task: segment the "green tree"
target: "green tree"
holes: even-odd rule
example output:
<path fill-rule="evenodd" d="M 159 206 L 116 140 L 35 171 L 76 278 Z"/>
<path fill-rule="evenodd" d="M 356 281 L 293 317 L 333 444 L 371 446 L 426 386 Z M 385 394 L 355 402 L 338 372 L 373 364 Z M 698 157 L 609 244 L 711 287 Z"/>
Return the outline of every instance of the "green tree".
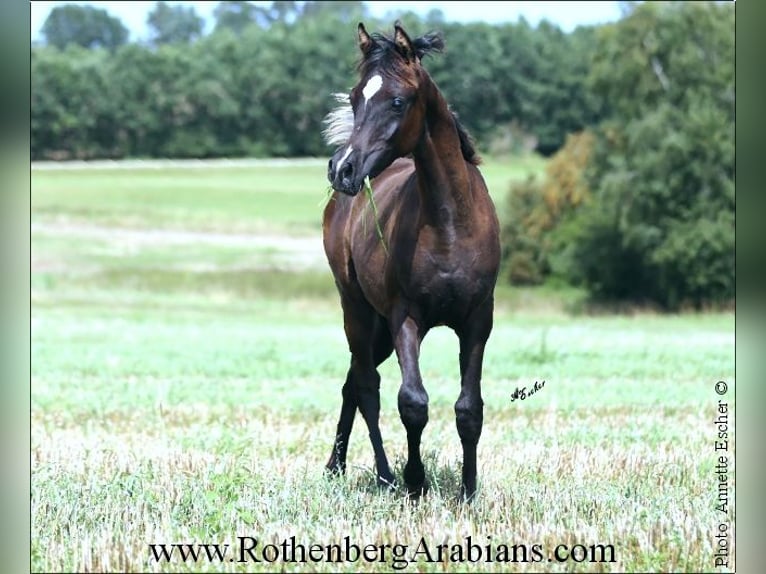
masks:
<path fill-rule="evenodd" d="M 424 64 L 454 110 L 479 143 L 488 141 L 497 126 L 519 117 L 518 91 L 512 87 L 519 75 L 507 73 L 506 58 L 518 62 L 519 52 L 504 52 L 510 48 L 505 41 L 513 37 L 512 24 L 495 27 L 485 23 L 456 24 L 450 23 L 438 27 L 444 32 L 446 48 L 444 53 L 428 59 Z M 415 30 L 426 31 L 424 25 L 420 23 Z"/>
<path fill-rule="evenodd" d="M 547 156 L 553 154 L 564 144 L 567 134 L 575 133 L 596 122 L 599 116 L 595 101 L 586 90 L 585 81 L 595 45 L 593 28 L 581 28 L 567 35 L 557 27 L 545 21 L 535 29 L 522 18 L 518 23 L 493 26 L 485 23 L 455 24 L 427 24 L 444 30 L 447 43 L 445 54 L 426 63 L 433 77 L 465 124 L 484 148 L 495 147 L 494 141 L 515 140 L 502 146 L 512 149 L 531 147 Z"/>
<path fill-rule="evenodd" d="M 267 38 L 271 31 L 257 26 L 249 26 L 239 36 L 228 30 L 219 31 L 199 42 L 199 48 L 206 51 L 222 70 L 225 69 L 228 76 L 226 89 L 236 103 L 237 109 L 236 114 L 216 120 L 220 141 L 226 142 L 223 150 L 229 149 L 231 154 L 262 156 L 272 155 L 270 148 L 264 142 L 270 139 L 268 133 L 272 128 L 267 126 L 270 121 L 263 103 L 262 87 L 271 75 L 279 71 L 276 57 L 268 54 Z M 252 62 L 259 62 L 256 67 Z"/>
<path fill-rule="evenodd" d="M 530 37 L 535 56 L 532 60 L 532 65 L 522 83 L 526 88 L 523 93 L 521 117 L 528 129 L 537 139 L 536 150 L 546 156 L 552 155 L 562 147 L 568 134 L 576 133 L 598 122 L 598 92 L 589 91 L 586 86 L 586 80 L 595 51 L 595 36 L 593 28 L 581 27 L 566 35 L 556 26 L 544 20 Z"/>
<path fill-rule="evenodd" d="M 237 34 L 241 34 L 244 29 L 250 25 L 258 22 L 260 15 L 266 10 L 246 1 L 238 0 L 236 1 L 227 1 L 219 2 L 214 10 L 215 26 L 215 32 L 226 28 Z"/>
<path fill-rule="evenodd" d="M 575 215 L 576 229 L 568 270 L 569 278 L 583 282 L 596 297 L 654 301 L 668 308 L 725 301 L 734 296 L 734 6 L 714 3 L 647 4 L 636 6 L 624 20 L 602 28 L 589 84 L 608 102 L 610 118 L 596 130 L 596 142 L 587 175 L 593 199 Z"/>
<path fill-rule="evenodd" d="M 153 46 L 125 45 L 101 58 L 97 77 L 104 77 L 105 89 L 92 97 L 105 100 L 102 125 L 112 128 L 111 144 L 108 127 L 100 131 L 101 153 L 137 155 L 322 155 L 328 153 L 321 139 L 321 119 L 334 104 L 330 93 L 349 90 L 356 80 L 354 65 L 359 56 L 355 31 L 356 21 L 364 20 L 369 29 L 392 33 L 391 18 L 382 23 L 368 17 L 364 2 L 297 2 L 285 0 L 266 6 L 245 2 L 220 2 L 216 8 L 216 32 L 201 38 L 201 20 L 190 10 L 160 2 L 151 14 Z M 584 85 L 585 72 L 591 64 L 595 35 L 589 31 L 566 34 L 548 24 L 533 28 L 525 22 L 502 25 L 447 23 L 435 11 L 425 21 L 412 11 L 399 14 L 411 35 L 419 35 L 435 28 L 443 31 L 448 45 L 445 54 L 426 59 L 425 65 L 482 149 L 487 150 L 497 131 L 507 130 L 526 148 L 535 138 L 543 149 L 555 150 L 569 133 L 593 121 Z M 45 65 L 39 68 L 39 87 L 59 83 L 38 100 L 40 113 L 68 110 L 75 100 L 67 97 L 72 88 L 61 74 L 49 77 L 58 67 Z M 62 149 L 60 142 L 41 120 L 34 145 L 40 154 Z M 69 139 L 90 132 L 89 117 L 68 113 Z M 70 69 L 88 59 L 83 54 L 71 52 Z M 33 105 L 32 114 L 36 122 L 38 107 Z M 91 145 L 89 153 L 100 153 Z"/>
<path fill-rule="evenodd" d="M 176 128 L 166 145 L 164 153 L 171 157 L 211 157 L 223 155 L 240 155 L 244 152 L 239 146 L 241 138 L 244 132 L 236 128 L 240 111 L 240 105 L 236 98 L 235 69 L 233 65 L 220 65 L 224 58 L 220 56 L 231 47 L 232 36 L 217 35 L 206 38 L 192 47 L 191 60 L 187 74 L 178 81 L 182 84 L 178 87 L 186 96 L 186 104 L 189 108 L 190 112 Z"/>
<path fill-rule="evenodd" d="M 280 22 L 288 24 L 294 23 L 302 13 L 303 9 L 299 3 L 293 0 L 276 0 L 272 2 L 271 6 L 266 12 L 268 13 L 270 22 Z"/>
<path fill-rule="evenodd" d="M 158 157 L 208 157 L 224 151 L 218 150 L 215 132 L 215 113 L 210 111 L 218 107 L 230 106 L 230 98 L 223 86 L 227 81 L 227 68 L 217 68 L 198 43 L 192 46 L 177 44 L 163 45 L 155 49 L 137 45 L 126 46 L 117 52 L 109 67 L 109 73 L 114 91 L 119 94 L 120 102 L 117 114 L 120 144 L 131 156 Z"/>
<path fill-rule="evenodd" d="M 204 19 L 198 15 L 194 8 L 180 5 L 172 5 L 160 0 L 148 15 L 147 22 L 150 32 L 150 41 L 155 45 L 179 43 L 190 43 L 202 36 L 204 25 Z"/>
<path fill-rule="evenodd" d="M 71 46 L 64 51 L 48 48 L 32 50 L 31 67 L 31 113 L 30 123 L 31 155 L 33 159 L 85 159 L 95 157 L 112 157 L 120 155 L 117 143 L 116 109 L 115 104 L 117 100 L 110 84 L 106 65 L 108 54 L 101 50 L 86 50 L 78 46 Z"/>
<path fill-rule="evenodd" d="M 73 44 L 87 48 L 102 48 L 114 49 L 126 43 L 128 39 L 128 31 L 119 18 L 111 16 L 106 10 L 86 5 L 70 4 L 53 8 L 42 27 L 42 33 L 47 44 L 62 49 L 69 45 Z"/>
<path fill-rule="evenodd" d="M 502 229 L 503 260 L 506 264 L 510 282 L 519 285 L 540 284 L 552 273 L 557 274 L 561 255 L 566 252 L 570 244 L 568 223 L 572 215 L 590 198 L 584 173 L 593 148 L 593 134 L 585 131 L 568 136 L 565 144 L 547 164 L 543 182 L 531 177 L 524 183 L 512 184 L 508 198 L 507 216 Z"/>
<path fill-rule="evenodd" d="M 311 16 L 303 15 L 293 24 L 275 22 L 258 43 L 259 51 L 252 56 L 257 57 L 258 67 L 250 72 L 258 76 L 252 95 L 260 109 L 257 129 L 263 144 L 273 155 L 320 155 L 328 152 L 321 139 L 322 119 L 332 106 L 331 93 L 346 91 L 355 83 L 354 63 L 359 54 L 353 27 L 350 33 L 338 32 L 349 28 L 344 19 L 354 16 L 347 11 L 348 7 L 328 5 Z"/>
<path fill-rule="evenodd" d="M 313 18 L 320 16 L 329 16 L 336 19 L 345 24 L 350 23 L 355 23 L 360 20 L 366 19 L 368 11 L 364 2 L 357 0 L 341 0 L 331 2 L 310 0 L 303 3 L 300 12 L 300 17 L 304 19 Z M 292 2 L 280 2 L 278 1 L 273 3 L 276 10 L 279 4 L 287 4 L 292 5 L 296 3 Z"/>

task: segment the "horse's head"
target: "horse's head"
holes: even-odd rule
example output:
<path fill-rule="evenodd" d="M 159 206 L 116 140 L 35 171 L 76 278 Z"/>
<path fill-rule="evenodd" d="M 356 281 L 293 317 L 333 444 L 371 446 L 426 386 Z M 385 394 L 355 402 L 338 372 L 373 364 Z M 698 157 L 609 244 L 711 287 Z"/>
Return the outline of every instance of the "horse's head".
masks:
<path fill-rule="evenodd" d="M 362 58 L 359 64 L 360 82 L 351 90 L 350 101 L 353 115 L 336 111 L 330 118 L 336 124 L 329 129 L 336 131 L 328 139 L 333 142 L 332 136 L 343 132 L 343 139 L 335 138 L 334 142 L 343 144 L 329 160 L 328 177 L 334 190 L 353 196 L 361 190 L 367 177 L 376 177 L 397 158 L 409 155 L 415 148 L 425 130 L 426 96 L 422 89 L 428 76 L 420 65 L 421 58 L 429 52 L 444 49 L 440 34 L 431 33 L 412 41 L 397 21 L 393 38 L 377 34 L 369 35 L 361 22 L 358 26 L 358 37 Z"/>

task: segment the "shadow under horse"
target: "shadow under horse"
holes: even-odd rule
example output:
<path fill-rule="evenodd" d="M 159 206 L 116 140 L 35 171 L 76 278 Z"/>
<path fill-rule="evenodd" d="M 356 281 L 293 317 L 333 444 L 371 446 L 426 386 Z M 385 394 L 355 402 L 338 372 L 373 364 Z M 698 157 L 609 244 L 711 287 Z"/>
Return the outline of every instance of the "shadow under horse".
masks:
<path fill-rule="evenodd" d="M 457 429 L 463 448 L 461 499 L 470 500 L 476 492 L 477 446 L 483 426 L 481 379 L 484 350 L 493 325 L 494 292 L 500 260 L 499 227 L 495 209 L 477 165 L 480 161 L 468 136 L 420 61 L 426 54 L 444 49 L 441 36 L 434 32 L 412 40 L 397 21 L 393 37 L 367 33 L 363 24 L 358 25 L 358 42 L 362 55 L 358 67 L 360 82 L 351 90 L 349 103 L 330 114 L 325 139 L 339 146 L 328 165 L 328 177 L 335 191 L 324 212 L 323 233 L 325 251 L 340 295 L 351 362 L 342 392 L 342 403 L 337 432 L 327 467 L 333 473 L 345 473 L 348 443 L 357 408 L 366 422 L 374 452 L 378 483 L 391 486 L 395 480 L 385 453 L 379 428 L 380 378 L 377 368 L 395 349 L 402 376 L 397 405 L 408 439 L 408 458 L 402 476 L 410 493 L 426 492 L 427 483 L 420 451 L 421 436 L 428 419 L 428 396 L 418 367 L 421 341 L 433 326 L 448 325 L 459 337 L 460 392 L 455 407 Z M 370 177 L 377 215 L 362 192 Z"/>

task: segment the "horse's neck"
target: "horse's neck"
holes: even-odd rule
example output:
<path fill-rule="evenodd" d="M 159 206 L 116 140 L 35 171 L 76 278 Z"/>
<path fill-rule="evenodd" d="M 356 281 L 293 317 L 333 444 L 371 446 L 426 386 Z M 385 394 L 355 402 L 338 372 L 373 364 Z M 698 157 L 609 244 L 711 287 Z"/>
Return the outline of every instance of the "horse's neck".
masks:
<path fill-rule="evenodd" d="M 436 86 L 429 77 L 426 110 L 426 130 L 413 153 L 416 169 L 423 218 L 437 229 L 443 229 L 451 233 L 457 227 L 469 227 L 471 222 L 470 180 L 466 161 L 463 157 L 457 127 L 453 116 Z"/>

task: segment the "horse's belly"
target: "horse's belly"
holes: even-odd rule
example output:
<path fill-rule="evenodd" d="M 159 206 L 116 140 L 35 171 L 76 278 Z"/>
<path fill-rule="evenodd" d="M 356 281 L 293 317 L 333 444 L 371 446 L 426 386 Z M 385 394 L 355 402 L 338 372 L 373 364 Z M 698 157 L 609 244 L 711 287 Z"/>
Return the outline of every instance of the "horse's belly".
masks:
<path fill-rule="evenodd" d="M 472 309 L 492 295 L 496 281 L 497 269 L 476 267 L 463 259 L 437 266 L 425 265 L 420 269 L 415 268 L 409 286 L 405 290 L 410 300 L 416 305 L 426 321 L 432 325 L 445 324 L 450 325 L 462 320 Z"/>

